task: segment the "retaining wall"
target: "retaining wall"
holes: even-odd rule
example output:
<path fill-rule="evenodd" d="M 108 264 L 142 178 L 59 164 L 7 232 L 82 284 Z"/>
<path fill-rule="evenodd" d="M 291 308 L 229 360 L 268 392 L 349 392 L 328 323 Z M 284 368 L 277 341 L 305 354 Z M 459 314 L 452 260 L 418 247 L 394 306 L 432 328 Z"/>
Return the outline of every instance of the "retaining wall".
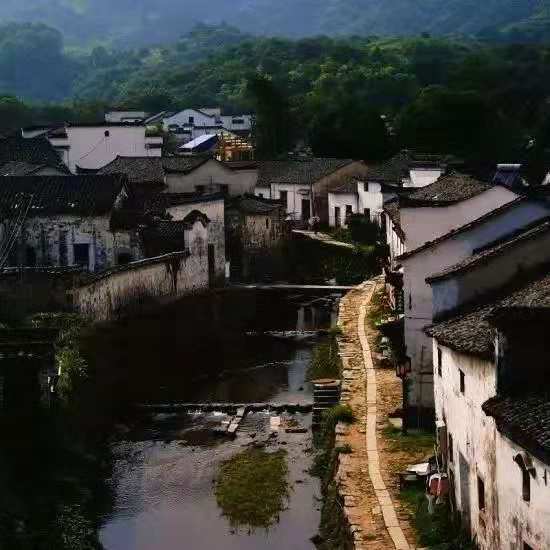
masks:
<path fill-rule="evenodd" d="M 208 260 L 205 254 L 190 253 L 185 251 L 142 260 L 108 270 L 95 276 L 83 285 L 73 290 L 73 304 L 78 312 L 96 321 L 114 320 L 131 313 L 138 313 L 156 304 L 191 293 L 209 288 Z"/>

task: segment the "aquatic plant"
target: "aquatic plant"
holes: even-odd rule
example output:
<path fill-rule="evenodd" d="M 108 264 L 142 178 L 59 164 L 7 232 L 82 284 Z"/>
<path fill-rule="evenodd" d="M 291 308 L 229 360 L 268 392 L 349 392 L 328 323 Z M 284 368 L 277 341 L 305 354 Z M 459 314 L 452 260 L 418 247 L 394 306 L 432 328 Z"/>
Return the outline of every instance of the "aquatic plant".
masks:
<path fill-rule="evenodd" d="M 278 520 L 279 513 L 285 509 L 288 496 L 288 483 L 287 479 L 288 469 L 285 451 L 268 452 L 263 449 L 249 449 L 236 455 L 222 464 L 216 482 L 215 491 L 217 502 L 223 513 L 227 517 L 234 528 L 247 528 L 251 530 L 258 528 L 266 529 Z"/>

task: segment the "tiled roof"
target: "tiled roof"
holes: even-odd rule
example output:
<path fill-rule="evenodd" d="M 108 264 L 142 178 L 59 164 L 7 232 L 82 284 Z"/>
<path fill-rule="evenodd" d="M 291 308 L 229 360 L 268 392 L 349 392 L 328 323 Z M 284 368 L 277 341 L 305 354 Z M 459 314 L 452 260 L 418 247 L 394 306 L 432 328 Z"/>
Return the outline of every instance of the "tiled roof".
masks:
<path fill-rule="evenodd" d="M 223 200 L 225 196 L 221 193 L 209 194 L 185 193 L 161 193 L 156 195 L 148 200 L 148 207 L 164 209 L 185 204 L 196 204 L 215 201 Z"/>
<path fill-rule="evenodd" d="M 27 213 L 27 217 L 53 215 L 60 214 L 84 216 L 105 214 L 113 210 L 115 202 L 127 180 L 120 176 L 31 176 L 29 177 L 3 177 L 0 182 L 0 210 L 4 215 L 12 217 L 22 210 Z"/>
<path fill-rule="evenodd" d="M 28 139 L 20 137 L 11 137 L 0 139 L 0 166 L 12 161 L 23 162 L 30 164 L 47 166 L 59 169 L 66 172 L 67 170 L 60 157 L 48 140 L 43 137 L 30 138 Z"/>
<path fill-rule="evenodd" d="M 546 395 L 527 394 L 523 395 L 506 397 L 496 396 L 485 402 L 482 406 L 484 412 L 495 419 L 498 429 L 511 439 L 540 459 L 549 464 L 550 454 L 550 397 Z"/>
<path fill-rule="evenodd" d="M 329 193 L 336 194 L 357 194 L 357 178 L 351 178 L 346 181 L 342 183 L 334 188 L 329 190 Z"/>
<path fill-rule="evenodd" d="M 25 176 L 32 175 L 39 170 L 47 166 L 43 164 L 31 164 L 26 162 L 16 161 L 10 161 L 0 167 L 0 176 Z"/>
<path fill-rule="evenodd" d="M 550 222 L 549 218 L 545 218 L 535 223 L 535 224 L 507 236 L 507 237 L 482 248 L 474 250 L 473 254 L 462 261 L 428 277 L 425 282 L 429 283 L 444 279 L 470 269 L 481 264 L 493 257 L 506 252 L 511 248 L 528 240 L 544 234 L 550 231 Z"/>
<path fill-rule="evenodd" d="M 400 223 L 400 218 L 399 199 L 395 198 L 384 203 L 383 209 L 389 216 L 393 223 L 394 229 L 400 236 L 404 241 L 405 237 L 405 234 L 402 229 Z"/>
<path fill-rule="evenodd" d="M 97 175 L 122 174 L 126 175 L 132 184 L 137 184 L 164 185 L 165 175 L 161 158 L 155 157 L 126 157 L 118 156 L 115 160 L 98 170 Z"/>
<path fill-rule="evenodd" d="M 232 202 L 232 205 L 240 211 L 247 214 L 265 215 L 282 208 L 282 204 L 274 201 L 262 200 L 258 198 L 248 197 L 240 198 Z"/>
<path fill-rule="evenodd" d="M 354 162 L 350 159 L 318 158 L 306 158 L 299 159 L 268 161 L 263 161 L 259 163 L 258 185 L 263 186 L 267 186 L 271 184 L 295 184 L 310 185 L 344 167 Z"/>
<path fill-rule="evenodd" d="M 209 155 L 197 155 L 195 156 L 182 156 L 164 157 L 161 159 L 163 168 L 168 172 L 181 173 L 189 173 L 213 158 Z"/>
<path fill-rule="evenodd" d="M 467 231 L 483 223 L 488 220 L 500 215 L 515 207 L 520 203 L 526 201 L 527 197 L 523 196 L 517 198 L 494 209 L 468 223 L 451 230 L 451 231 L 423 244 L 415 249 L 402 254 L 399 258 L 403 260 L 438 244 L 457 235 Z"/>
<path fill-rule="evenodd" d="M 407 206 L 443 206 L 463 201 L 474 197 L 492 188 L 492 184 L 480 181 L 468 175 L 455 172 L 442 176 L 431 184 L 417 189 L 403 198 L 402 205 Z"/>
<path fill-rule="evenodd" d="M 224 166 L 229 168 L 233 170 L 250 170 L 258 168 L 258 162 L 253 160 L 246 161 L 226 161 L 222 163 Z"/>
<path fill-rule="evenodd" d="M 545 274 L 536 278 L 530 282 L 513 291 L 505 292 L 495 299 L 481 304 L 477 307 L 449 319 L 434 324 L 426 329 L 426 333 L 442 344 L 454 350 L 488 358 L 492 357 L 494 342 L 494 330 L 489 321 L 490 316 L 497 311 L 511 308 L 523 310 L 528 309 L 550 312 L 550 274 Z"/>
<path fill-rule="evenodd" d="M 403 179 L 409 177 L 409 170 L 413 168 L 438 168 L 442 166 L 443 161 L 442 157 L 435 155 L 420 155 L 406 150 L 400 152 L 387 161 L 369 167 L 368 170 L 367 180 L 380 183 L 384 183 L 392 185 L 401 186 Z"/>

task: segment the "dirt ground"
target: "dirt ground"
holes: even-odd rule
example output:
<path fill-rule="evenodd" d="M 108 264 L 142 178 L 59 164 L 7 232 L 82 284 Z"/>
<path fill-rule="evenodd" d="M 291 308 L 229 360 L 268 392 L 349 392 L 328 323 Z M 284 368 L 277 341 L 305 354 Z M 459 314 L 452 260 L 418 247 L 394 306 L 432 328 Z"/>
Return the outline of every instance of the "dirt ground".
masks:
<path fill-rule="evenodd" d="M 369 475 L 365 433 L 367 408 L 367 377 L 358 328 L 361 307 L 367 297 L 371 300 L 383 290 L 382 279 L 376 279 L 346 294 L 340 306 L 340 325 L 342 329 L 340 340 L 340 351 L 344 365 L 342 392 L 342 402 L 350 405 L 357 419 L 350 427 L 337 426 L 336 446 L 350 445 L 352 454 L 341 454 L 337 477 L 345 504 L 344 508 L 354 539 L 356 549 L 385 550 L 396 547 L 384 522 L 381 507 Z M 376 431 L 381 475 L 392 500 L 401 529 L 406 538 L 410 548 L 414 548 L 416 539 L 409 510 L 400 503 L 397 473 L 406 465 L 422 461 L 430 454 L 425 440 L 418 449 L 410 439 L 403 445 L 399 437 L 388 431 L 388 416 L 402 405 L 401 383 L 393 369 L 383 368 L 376 346 L 378 332 L 369 320 L 369 301 L 364 329 L 368 340 L 376 374 L 377 396 L 377 422 Z"/>

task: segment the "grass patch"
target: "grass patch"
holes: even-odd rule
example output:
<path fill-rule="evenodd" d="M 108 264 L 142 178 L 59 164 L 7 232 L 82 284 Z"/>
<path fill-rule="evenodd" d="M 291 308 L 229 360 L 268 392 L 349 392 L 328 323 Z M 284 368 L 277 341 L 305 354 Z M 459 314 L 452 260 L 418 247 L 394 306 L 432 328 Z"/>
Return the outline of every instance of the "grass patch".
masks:
<path fill-rule="evenodd" d="M 402 452 L 408 452 L 416 454 L 421 453 L 427 453 L 433 451 L 435 440 L 435 436 L 430 432 L 418 430 L 409 430 L 408 435 L 403 435 L 401 429 L 388 424 L 382 432 L 388 444 L 389 450 L 393 452 L 401 451 Z"/>
<path fill-rule="evenodd" d="M 277 521 L 279 513 L 284 510 L 288 497 L 288 490 L 286 453 L 283 449 L 273 453 L 269 453 L 262 449 L 249 449 L 233 457 L 222 464 L 216 482 L 215 493 L 218 504 L 234 528 L 247 528 L 251 530 L 259 528 L 267 529 Z"/>
<path fill-rule="evenodd" d="M 331 334 L 327 340 L 317 345 L 314 349 L 312 358 L 308 369 L 307 376 L 309 380 L 328 378 L 340 379 L 342 371 L 342 362 L 338 352 L 338 344 L 336 338 L 336 334 Z"/>
<path fill-rule="evenodd" d="M 400 493 L 399 498 L 413 515 L 413 521 L 417 535 L 417 541 L 420 546 L 425 546 L 435 550 L 475 550 L 476 546 L 463 531 L 458 521 L 454 519 L 447 502 L 435 506 L 434 514 L 429 514 L 427 500 L 423 490 L 416 488 L 408 488 Z"/>
<path fill-rule="evenodd" d="M 385 317 L 392 313 L 388 298 L 384 288 L 382 288 L 373 293 L 369 306 L 367 316 L 369 322 L 372 328 L 376 328 L 378 323 Z"/>

